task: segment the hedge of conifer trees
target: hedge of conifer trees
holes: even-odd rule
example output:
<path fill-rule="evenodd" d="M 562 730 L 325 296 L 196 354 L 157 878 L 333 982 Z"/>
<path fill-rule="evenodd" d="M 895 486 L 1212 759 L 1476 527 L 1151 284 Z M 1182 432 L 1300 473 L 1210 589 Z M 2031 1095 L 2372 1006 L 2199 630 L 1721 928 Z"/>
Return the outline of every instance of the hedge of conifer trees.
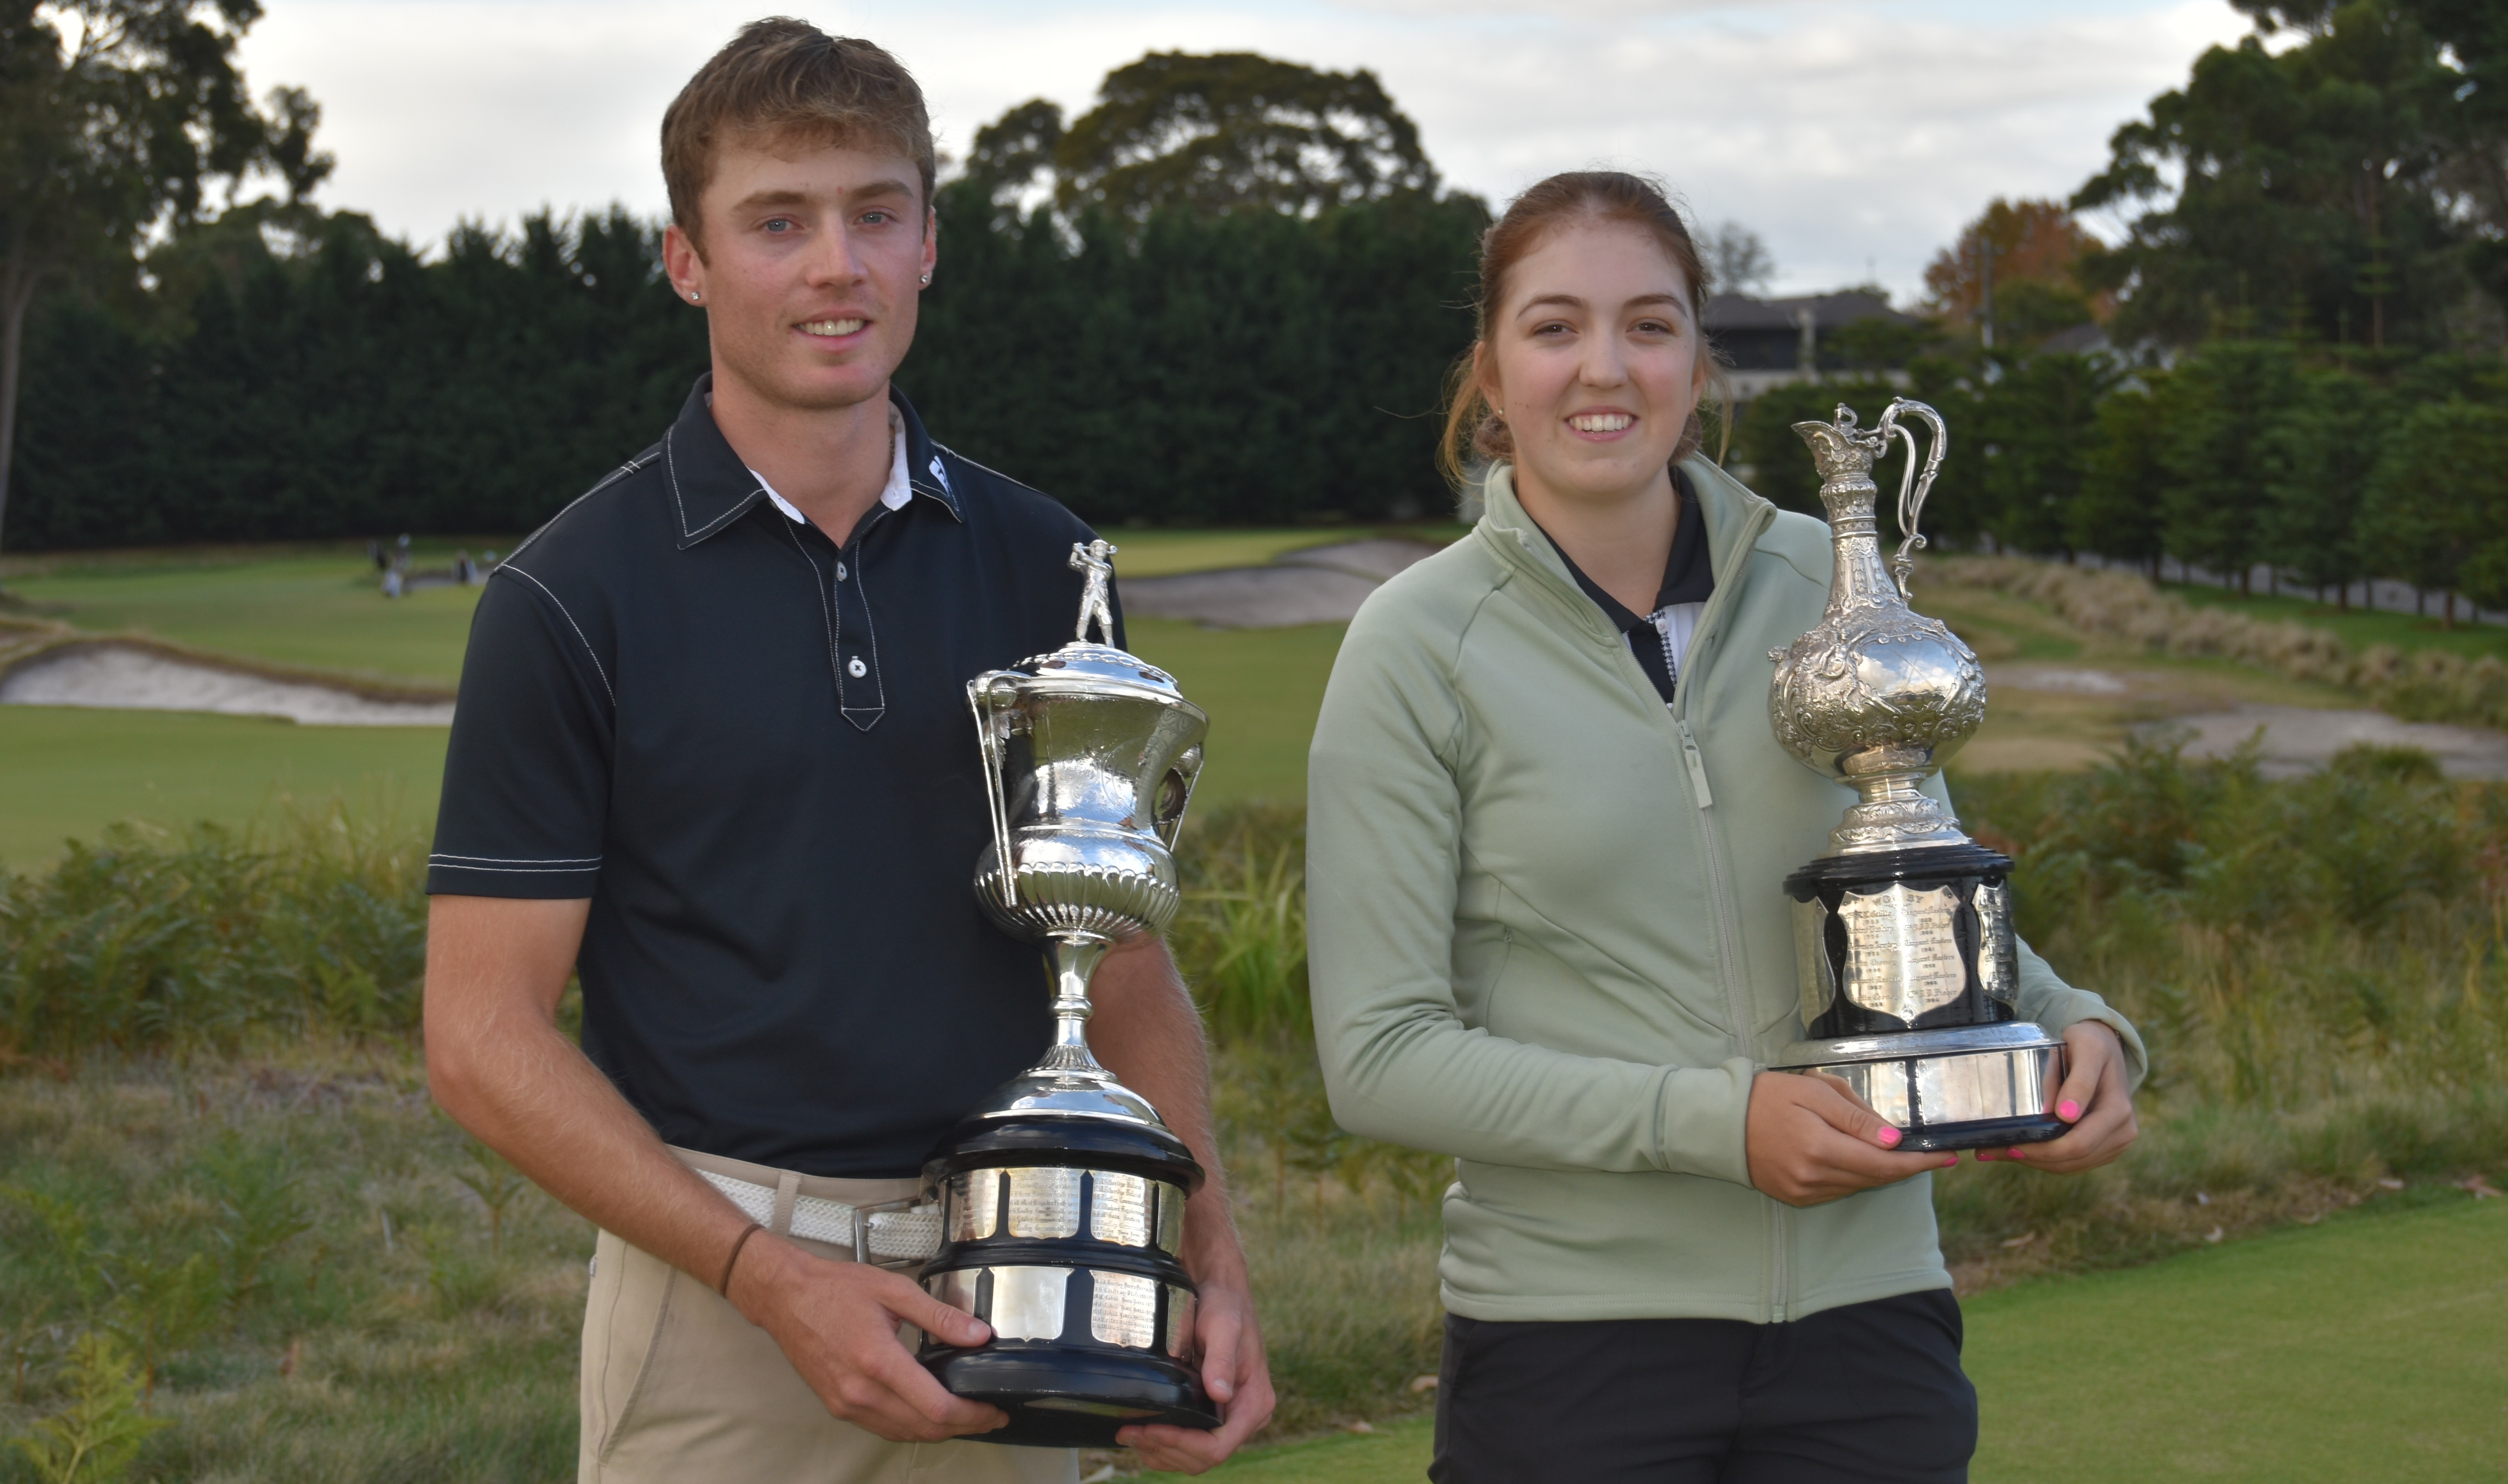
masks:
<path fill-rule="evenodd" d="M 510 235 L 465 228 L 428 260 L 350 213 L 242 214 L 152 260 L 157 281 L 140 297 L 54 296 L 30 324 L 17 477 L 6 531 L 10 550 L 529 529 L 660 434 L 708 362 L 703 318 L 660 280 L 658 227 L 615 211 L 571 220 L 535 215 Z M 1420 515 L 1448 499 L 1430 462 L 1439 380 L 1471 332 L 1466 297 L 1484 208 L 1475 198 L 1410 192 L 1312 214 L 1161 212 L 1135 228 L 1099 215 L 1003 217 L 981 191 L 958 186 L 940 195 L 941 263 L 900 382 L 943 443 L 1061 497 L 1093 521 L 1216 524 Z"/>

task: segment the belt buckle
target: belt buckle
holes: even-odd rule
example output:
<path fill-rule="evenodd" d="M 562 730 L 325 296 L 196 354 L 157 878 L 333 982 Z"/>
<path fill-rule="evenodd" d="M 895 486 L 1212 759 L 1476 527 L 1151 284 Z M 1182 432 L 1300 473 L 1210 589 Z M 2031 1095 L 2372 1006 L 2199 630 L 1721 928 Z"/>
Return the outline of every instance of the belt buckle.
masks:
<path fill-rule="evenodd" d="M 918 1267 L 927 1259 L 921 1256 L 882 1259 L 873 1255 L 869 1236 L 870 1216 L 876 1213 L 908 1211 L 924 1203 L 921 1191 L 917 1195 L 885 1202 L 853 1206 L 853 1250 L 856 1261 L 886 1270 L 900 1272 Z"/>

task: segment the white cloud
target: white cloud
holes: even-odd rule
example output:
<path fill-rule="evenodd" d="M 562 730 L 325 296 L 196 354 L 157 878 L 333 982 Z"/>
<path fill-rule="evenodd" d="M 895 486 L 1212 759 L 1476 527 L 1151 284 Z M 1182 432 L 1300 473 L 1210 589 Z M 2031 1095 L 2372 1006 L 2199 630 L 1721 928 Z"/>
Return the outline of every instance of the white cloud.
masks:
<path fill-rule="evenodd" d="M 1867 275 L 1912 294 L 1926 260 L 1993 196 L 2064 196 L 2104 162 L 2107 136 L 2157 92 L 2181 82 L 2197 52 L 2242 33 L 2244 20 L 2218 0 L 2126 0 L 2067 4 L 1976 0 L 1807 0 L 1757 6 L 1719 0 L 1599 0 L 1571 8 L 1476 0 L 1240 0 L 1193 7 L 1117 0 L 1052 9 L 995 0 L 932 0 L 916 7 L 815 6 L 806 14 L 828 29 L 873 36 L 904 58 L 926 86 L 946 149 L 1013 103 L 1040 94 L 1084 109 L 1104 72 L 1150 50 L 1258 50 L 1334 68 L 1371 66 L 1420 126 L 1429 152 L 1450 182 L 1497 199 L 1553 170 L 1605 163 L 1666 176 L 1708 221 L 1739 218 L 1768 237 L 1788 287 L 1826 287 Z M 507 221 L 537 205 L 663 207 L 654 142 L 661 110 L 691 70 L 766 0 L 277 0 L 244 48 L 255 86 L 304 84 L 326 108 L 322 141 L 341 161 L 325 200 L 373 212 L 388 230 L 432 242 L 462 215 Z"/>

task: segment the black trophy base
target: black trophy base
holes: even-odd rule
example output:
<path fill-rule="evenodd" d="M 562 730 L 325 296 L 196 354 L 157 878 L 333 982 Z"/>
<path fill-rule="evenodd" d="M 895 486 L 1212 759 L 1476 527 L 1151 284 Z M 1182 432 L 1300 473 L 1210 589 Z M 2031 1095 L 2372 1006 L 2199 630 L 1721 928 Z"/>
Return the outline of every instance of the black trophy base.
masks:
<path fill-rule="evenodd" d="M 1221 1418 L 1190 1368 L 1163 1356 L 1045 1347 L 1002 1345 L 925 1356 L 924 1365 L 955 1395 L 1000 1407 L 1012 1418 L 1006 1428 L 971 1436 L 969 1440 L 1034 1447 L 1113 1447 L 1118 1430 L 1134 1425 L 1162 1424 L 1206 1430 L 1218 1427 Z"/>
<path fill-rule="evenodd" d="M 2010 1147 L 2052 1140 L 2072 1127 L 2051 1114 L 1986 1119 L 1911 1128 L 1905 1131 L 1899 1150 L 1920 1152 L 1941 1152 Z"/>

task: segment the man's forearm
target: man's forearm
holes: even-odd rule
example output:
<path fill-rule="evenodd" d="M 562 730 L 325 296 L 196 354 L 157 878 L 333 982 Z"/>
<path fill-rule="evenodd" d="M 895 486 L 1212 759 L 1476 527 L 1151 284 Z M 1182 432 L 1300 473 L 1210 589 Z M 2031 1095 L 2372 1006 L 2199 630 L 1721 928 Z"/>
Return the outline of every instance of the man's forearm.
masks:
<path fill-rule="evenodd" d="M 1199 1016 L 1162 942 L 1146 934 L 1110 952 L 1092 978 L 1091 996 L 1096 1009 L 1088 1030 L 1092 1050 L 1119 1079 L 1147 1098 L 1202 1166 L 1208 1178 L 1189 1206 L 1185 1243 L 1188 1265 L 1199 1279 L 1217 1276 L 1213 1267 L 1241 1269 L 1242 1261 L 1210 1114 L 1208 1058 Z"/>
<path fill-rule="evenodd" d="M 430 1088 L 449 1115 L 562 1203 L 605 1229 L 713 1285 L 749 1219 L 715 1189 L 677 1161 L 650 1127 L 554 1024 L 555 1003 L 569 974 L 581 926 L 579 904 L 438 897 L 431 911 L 425 998 L 425 1031 Z"/>

